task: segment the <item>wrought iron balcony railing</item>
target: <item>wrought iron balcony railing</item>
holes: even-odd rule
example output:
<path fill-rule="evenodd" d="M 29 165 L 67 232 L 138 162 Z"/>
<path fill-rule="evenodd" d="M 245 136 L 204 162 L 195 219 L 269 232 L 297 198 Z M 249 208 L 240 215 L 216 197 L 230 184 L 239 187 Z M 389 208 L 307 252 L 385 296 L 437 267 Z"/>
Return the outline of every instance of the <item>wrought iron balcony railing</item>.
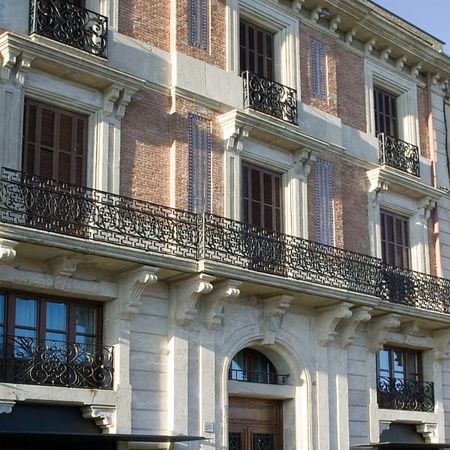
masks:
<path fill-rule="evenodd" d="M 97 346 L 90 344 L 73 343 L 51 340 L 40 340 L 28 337 L 10 336 L 0 336 L 0 381 L 8 383 L 29 384 L 83 388 L 112 389 L 113 385 L 113 349 L 109 347 Z"/>
<path fill-rule="evenodd" d="M 107 45 L 108 19 L 104 16 L 84 8 L 79 7 L 66 0 L 30 0 L 30 34 L 36 33 L 51 39 L 98 56 L 105 58 L 107 57 Z"/>
<path fill-rule="evenodd" d="M 295 125 L 298 123 L 297 118 L 297 91 L 288 87 L 276 82 L 259 76 L 249 71 L 242 72 L 244 95 L 244 107 L 253 109 L 277 118 Z"/>
<path fill-rule="evenodd" d="M 383 264 L 380 259 L 348 251 L 280 233 L 273 232 L 207 213 L 199 215 L 84 187 L 76 186 L 3 168 L 0 179 L 0 221 L 6 223 L 156 253 L 184 258 L 193 261 L 203 260 L 218 262 L 249 270 L 373 296 L 397 304 L 450 314 L 450 281 L 425 274 Z"/>
<path fill-rule="evenodd" d="M 245 371 L 246 370 L 229 369 L 229 380 L 245 382 L 249 382 L 265 384 L 269 384 L 282 385 L 286 384 L 289 375 L 285 374 L 280 374 L 267 372 Z"/>
<path fill-rule="evenodd" d="M 385 164 L 392 167 L 420 178 L 420 159 L 419 150 L 417 146 L 410 144 L 395 137 L 381 133 L 378 135 L 379 145 L 379 154 L 380 164 Z"/>
<path fill-rule="evenodd" d="M 385 409 L 391 409 L 430 412 L 434 411 L 434 382 L 425 382 L 378 376 L 377 381 L 378 407 Z"/>

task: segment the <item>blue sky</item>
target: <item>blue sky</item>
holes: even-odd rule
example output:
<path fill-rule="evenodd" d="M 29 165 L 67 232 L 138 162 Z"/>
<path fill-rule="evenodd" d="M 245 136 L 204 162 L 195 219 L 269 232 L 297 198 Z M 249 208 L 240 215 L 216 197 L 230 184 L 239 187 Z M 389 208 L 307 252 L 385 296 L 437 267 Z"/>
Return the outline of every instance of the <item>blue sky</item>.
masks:
<path fill-rule="evenodd" d="M 447 43 L 444 51 L 450 55 L 450 0 L 373 0 L 374 2 L 398 15 L 418 27 Z"/>

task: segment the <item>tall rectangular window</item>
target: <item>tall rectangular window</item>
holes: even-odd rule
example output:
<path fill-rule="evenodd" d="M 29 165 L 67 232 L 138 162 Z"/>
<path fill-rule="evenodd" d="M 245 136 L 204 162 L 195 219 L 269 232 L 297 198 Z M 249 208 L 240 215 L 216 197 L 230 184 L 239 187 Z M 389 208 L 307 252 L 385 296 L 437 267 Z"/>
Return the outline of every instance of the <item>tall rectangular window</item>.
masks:
<path fill-rule="evenodd" d="M 409 232 L 408 219 L 386 211 L 381 211 L 381 232 L 382 258 L 384 263 L 405 268 L 409 268 L 410 264 L 410 251 Z"/>
<path fill-rule="evenodd" d="M 334 226 L 333 203 L 332 171 L 330 162 L 323 160 L 318 160 L 315 164 L 316 218 L 316 240 L 321 243 L 328 245 L 334 245 Z"/>
<path fill-rule="evenodd" d="M 272 80 L 274 75 L 273 46 L 273 33 L 258 27 L 244 20 L 240 20 L 240 72 L 249 71 L 254 73 L 259 76 Z"/>
<path fill-rule="evenodd" d="M 189 0 L 188 9 L 188 44 L 193 47 L 206 51 L 208 50 L 209 46 L 209 0 Z"/>
<path fill-rule="evenodd" d="M 189 184 L 188 191 L 188 207 L 189 211 L 199 213 L 211 211 L 211 163 L 212 153 L 211 122 L 207 119 L 193 114 L 189 114 L 189 155 L 188 180 Z"/>
<path fill-rule="evenodd" d="M 242 203 L 243 221 L 254 226 L 267 229 L 271 231 L 281 231 L 281 206 L 282 202 L 281 185 L 281 175 L 277 173 L 245 163 L 242 164 Z"/>
<path fill-rule="evenodd" d="M 394 137 L 398 137 L 397 121 L 398 123 L 397 114 L 397 97 L 394 95 L 377 87 L 374 87 L 374 103 L 375 125 L 375 129 L 376 135 L 383 133 Z"/>
<path fill-rule="evenodd" d="M 384 377 L 399 380 L 421 381 L 422 377 L 422 370 L 421 351 L 402 348 L 387 347 L 377 353 L 377 375 L 380 377 Z"/>
<path fill-rule="evenodd" d="M 322 43 L 314 39 L 310 39 L 310 61 L 311 83 L 311 94 L 313 98 L 323 101 L 327 100 L 327 79 L 326 56 L 326 46 Z"/>
<path fill-rule="evenodd" d="M 26 99 L 25 104 L 24 136 L 23 153 L 23 170 L 28 173 L 80 185 L 86 185 L 87 134 L 88 117 L 28 99 Z"/>

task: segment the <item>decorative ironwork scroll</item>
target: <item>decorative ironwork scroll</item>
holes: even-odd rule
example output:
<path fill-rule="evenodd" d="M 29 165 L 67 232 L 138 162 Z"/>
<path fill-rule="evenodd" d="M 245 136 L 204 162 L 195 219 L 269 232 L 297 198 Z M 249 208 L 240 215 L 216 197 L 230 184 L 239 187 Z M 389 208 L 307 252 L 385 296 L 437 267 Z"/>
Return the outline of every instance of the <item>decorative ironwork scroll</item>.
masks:
<path fill-rule="evenodd" d="M 0 381 L 9 383 L 34 384 L 83 388 L 112 389 L 113 385 L 113 347 L 103 347 L 90 344 L 70 343 L 51 340 L 38 340 L 34 338 L 14 336 L 0 336 L 2 353 L 0 355 Z"/>
<path fill-rule="evenodd" d="M 434 386 L 433 382 L 421 382 L 414 380 L 409 380 L 387 377 L 377 377 L 378 404 L 380 408 L 389 409 L 434 412 Z"/>
<path fill-rule="evenodd" d="M 381 133 L 378 135 L 379 143 L 379 152 L 380 164 L 385 164 L 392 167 L 420 178 L 420 159 L 419 150 L 417 146 L 410 144 L 395 137 Z"/>
<path fill-rule="evenodd" d="M 253 109 L 293 124 L 297 124 L 297 91 L 288 87 L 276 82 L 259 76 L 249 71 L 242 72 L 244 92 L 244 107 Z"/>
<path fill-rule="evenodd" d="M 248 371 L 237 369 L 229 369 L 229 380 L 247 382 L 266 384 L 285 385 L 289 376 L 288 374 L 280 374 L 268 372 L 262 372 Z"/>
<path fill-rule="evenodd" d="M 107 45 L 108 19 L 104 16 L 84 8 L 79 7 L 68 1 L 64 0 L 31 0 L 30 7 L 30 34 L 35 33 L 104 58 L 107 58 Z"/>

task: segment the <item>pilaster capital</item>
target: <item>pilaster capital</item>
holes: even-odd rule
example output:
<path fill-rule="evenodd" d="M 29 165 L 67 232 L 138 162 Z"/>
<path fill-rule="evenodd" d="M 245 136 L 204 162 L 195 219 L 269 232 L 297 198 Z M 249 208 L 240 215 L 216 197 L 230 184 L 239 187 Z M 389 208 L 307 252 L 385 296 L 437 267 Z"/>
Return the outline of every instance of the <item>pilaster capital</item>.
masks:
<path fill-rule="evenodd" d="M 0 239 L 0 266 L 8 264 L 14 260 L 16 256 L 16 252 L 15 248 L 18 244 L 18 242 L 16 241 L 5 239 Z"/>
<path fill-rule="evenodd" d="M 200 274 L 178 282 L 174 284 L 171 294 L 171 301 L 174 302 L 175 312 L 175 322 L 180 326 L 187 326 L 192 323 L 197 312 L 197 302 L 201 294 L 202 295 L 209 294 L 213 289 L 212 281 L 216 278 L 202 273 Z"/>
<path fill-rule="evenodd" d="M 147 286 L 157 281 L 156 273 L 158 272 L 159 268 L 148 266 L 142 266 L 126 272 L 121 275 L 118 284 L 118 299 L 120 303 L 120 307 L 119 318 L 126 320 L 132 320 L 138 312 L 142 302 L 141 297 L 142 293 Z"/>
<path fill-rule="evenodd" d="M 383 348 L 384 343 L 386 342 L 387 334 L 390 330 L 397 328 L 401 325 L 400 316 L 397 314 L 388 314 L 383 316 L 375 318 L 370 321 L 368 329 L 368 348 L 371 352 L 375 353 Z"/>
<path fill-rule="evenodd" d="M 206 327 L 211 330 L 220 327 L 223 316 L 223 309 L 225 301 L 238 297 L 240 294 L 239 286 L 243 283 L 240 281 L 229 280 L 216 284 L 214 284 L 212 292 L 204 296 L 202 300 L 203 308 L 203 320 Z"/>
<path fill-rule="evenodd" d="M 339 326 L 338 335 L 338 343 L 341 348 L 345 349 L 353 342 L 356 335 L 357 330 L 360 324 L 367 322 L 371 319 L 372 307 L 362 306 L 360 307 L 352 308 L 351 312 L 352 314 L 350 318 L 342 320 Z"/>
<path fill-rule="evenodd" d="M 268 298 L 262 300 L 263 307 L 262 308 L 262 313 L 260 323 L 260 328 L 264 336 L 262 344 L 265 345 L 273 345 L 275 341 L 277 333 L 281 327 L 282 319 L 294 297 L 289 295 L 279 295 Z"/>
<path fill-rule="evenodd" d="M 338 333 L 337 333 L 336 329 L 340 321 L 344 319 L 349 319 L 352 315 L 351 307 L 352 303 L 344 302 L 337 305 L 318 309 L 318 318 L 317 316 L 318 325 L 317 329 L 319 345 L 324 346 L 334 341 Z"/>
<path fill-rule="evenodd" d="M 82 415 L 84 419 L 90 419 L 95 421 L 96 425 L 100 427 L 104 433 L 109 433 L 110 429 L 114 427 L 115 423 L 116 407 L 110 406 L 96 405 L 82 406 L 81 409 Z"/>

